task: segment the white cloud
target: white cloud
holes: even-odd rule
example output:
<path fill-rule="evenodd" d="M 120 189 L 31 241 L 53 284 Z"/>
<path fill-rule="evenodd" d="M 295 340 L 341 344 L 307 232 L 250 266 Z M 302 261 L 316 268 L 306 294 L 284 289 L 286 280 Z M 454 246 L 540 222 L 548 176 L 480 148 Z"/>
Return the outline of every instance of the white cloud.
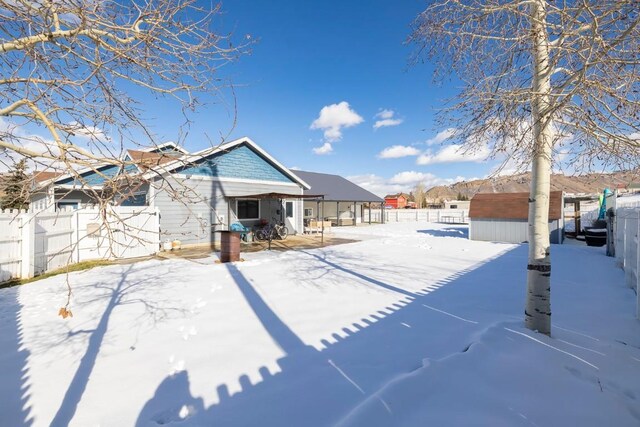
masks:
<path fill-rule="evenodd" d="M 323 107 L 320 112 L 319 117 L 311 124 L 310 129 L 319 129 L 323 130 L 326 141 L 330 142 L 334 142 L 342 139 L 342 129 L 355 126 L 363 122 L 365 120 L 354 111 L 346 100 L 337 104 L 333 104 Z"/>
<path fill-rule="evenodd" d="M 487 159 L 490 153 L 490 150 L 488 146 L 483 146 L 477 149 L 469 151 L 465 151 L 464 147 L 457 145 L 448 145 L 435 152 L 429 150 L 418 157 L 417 162 L 418 165 L 425 165 L 443 163 L 466 162 L 481 162 Z"/>
<path fill-rule="evenodd" d="M 100 128 L 96 126 L 88 125 L 84 125 L 78 122 L 73 121 L 68 124 L 69 128 L 67 129 L 77 138 L 84 139 L 92 141 L 108 141 L 109 139 L 105 132 Z"/>
<path fill-rule="evenodd" d="M 39 155 L 56 156 L 60 153 L 57 144 L 50 138 L 32 133 L 22 126 L 18 125 L 0 117 L 0 138 L 18 148 L 37 153 L 39 156 L 27 161 L 29 170 L 40 169 L 53 162 L 50 160 L 46 160 Z M 11 169 L 16 162 L 24 157 L 12 150 L 4 148 L 0 150 L 0 172 L 5 172 Z"/>
<path fill-rule="evenodd" d="M 383 109 L 374 116 L 374 117 L 382 119 L 389 119 L 393 117 L 395 113 L 394 112 L 393 110 Z"/>
<path fill-rule="evenodd" d="M 448 128 L 438 133 L 436 136 L 425 141 L 425 144 L 429 146 L 434 145 L 440 144 L 455 135 L 456 129 L 454 128 Z"/>
<path fill-rule="evenodd" d="M 394 184 L 410 185 L 412 186 L 420 182 L 430 182 L 438 179 L 436 176 L 430 173 L 425 173 L 413 171 L 405 171 L 395 174 L 389 181 L 389 183 Z"/>
<path fill-rule="evenodd" d="M 329 142 L 325 142 L 322 146 L 313 148 L 313 152 L 318 155 L 326 155 L 332 152 L 333 150 L 332 146 Z"/>
<path fill-rule="evenodd" d="M 395 145 L 386 148 L 381 152 L 378 155 L 379 158 L 398 158 L 410 156 L 416 156 L 420 154 L 420 151 L 414 147 L 410 146 Z"/>
<path fill-rule="evenodd" d="M 396 193 L 408 190 L 402 185 L 389 183 L 387 180 L 374 174 L 363 174 L 365 175 L 348 176 L 347 179 L 356 184 L 381 197 L 383 197 L 388 194 Z"/>
<path fill-rule="evenodd" d="M 388 127 L 400 125 L 404 120 L 399 118 L 394 118 L 396 113 L 392 110 L 384 109 L 375 115 L 375 119 L 376 118 L 380 119 L 374 123 L 373 128 L 376 129 L 383 127 Z"/>
<path fill-rule="evenodd" d="M 464 176 L 453 179 L 441 178 L 429 173 L 424 173 L 412 171 L 399 172 L 391 178 L 387 179 L 374 174 L 368 174 L 352 176 L 348 176 L 347 179 L 381 197 L 390 194 L 401 192 L 410 192 L 418 183 L 422 182 L 427 189 L 439 185 L 446 185 L 465 180 Z"/>

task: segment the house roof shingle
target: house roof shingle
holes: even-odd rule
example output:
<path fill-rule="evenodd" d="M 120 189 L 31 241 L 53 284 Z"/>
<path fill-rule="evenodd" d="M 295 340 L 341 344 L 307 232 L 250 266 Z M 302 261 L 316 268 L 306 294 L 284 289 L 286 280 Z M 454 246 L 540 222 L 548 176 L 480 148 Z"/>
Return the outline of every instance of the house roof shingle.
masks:
<path fill-rule="evenodd" d="M 528 219 L 529 199 L 529 193 L 523 192 L 521 193 L 477 193 L 471 200 L 469 214 L 469 218 L 486 219 Z M 549 220 L 556 220 L 562 218 L 562 191 L 553 191 L 550 193 L 549 216 Z"/>

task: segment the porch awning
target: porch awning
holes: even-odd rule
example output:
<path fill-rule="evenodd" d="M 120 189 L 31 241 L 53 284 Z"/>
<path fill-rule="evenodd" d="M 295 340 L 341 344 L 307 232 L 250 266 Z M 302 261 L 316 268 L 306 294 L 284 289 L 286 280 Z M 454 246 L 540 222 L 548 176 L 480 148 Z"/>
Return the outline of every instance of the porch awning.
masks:
<path fill-rule="evenodd" d="M 230 196 L 227 198 L 236 199 L 244 198 L 261 199 L 323 199 L 325 195 L 294 194 L 274 192 L 266 193 L 253 194 L 237 196 Z"/>

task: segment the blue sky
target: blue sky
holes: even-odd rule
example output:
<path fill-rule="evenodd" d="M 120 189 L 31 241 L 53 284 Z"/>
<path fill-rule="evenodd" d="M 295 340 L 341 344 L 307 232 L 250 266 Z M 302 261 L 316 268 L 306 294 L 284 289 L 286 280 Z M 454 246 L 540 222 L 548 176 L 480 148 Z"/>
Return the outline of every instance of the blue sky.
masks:
<path fill-rule="evenodd" d="M 456 92 L 452 85 L 437 86 L 432 83 L 432 67 L 429 63 L 411 66 L 409 62 L 413 47 L 405 44 L 412 20 L 427 6 L 425 1 L 406 0 L 401 2 L 379 1 L 360 2 L 350 1 L 255 1 L 227 0 L 223 5 L 221 28 L 234 30 L 234 37 L 241 41 L 248 33 L 255 41 L 251 54 L 224 68 L 223 74 L 236 85 L 237 122 L 229 137 L 249 136 L 288 167 L 343 175 L 379 194 L 410 189 L 421 179 L 429 186 L 465 178 L 484 177 L 493 165 L 478 161 L 450 162 L 457 157 L 451 150 L 443 152 L 436 136 L 446 129 L 436 127 L 433 114 L 444 105 L 443 100 Z M 220 134 L 226 135 L 232 127 L 232 109 L 227 105 L 206 105 L 195 115 L 185 147 L 192 151 L 209 145 L 205 133 L 215 142 Z M 157 132 L 167 139 L 175 139 L 180 117 L 167 116 L 166 110 L 150 108 L 150 116 L 157 117 Z M 393 146 L 401 146 L 385 153 L 389 155 L 411 154 L 404 157 L 381 158 L 381 152 Z M 418 164 L 419 155 L 426 153 L 422 164 Z"/>
<path fill-rule="evenodd" d="M 233 39 L 241 42 L 251 36 L 253 52 L 222 68 L 220 76 L 233 82 L 235 87 L 237 114 L 234 128 L 233 99 L 227 92 L 224 103 L 211 96 L 203 98 L 205 105 L 190 116 L 191 122 L 188 135 L 184 140 L 186 150 L 196 151 L 219 142 L 222 134 L 228 140 L 248 136 L 288 167 L 342 175 L 378 194 L 410 190 L 421 180 L 428 186 L 486 176 L 495 165 L 478 159 L 463 159 L 454 149 L 440 144 L 448 129 L 436 127 L 434 113 L 444 106 L 444 99 L 456 93 L 455 83 L 447 82 L 440 86 L 432 84 L 432 66 L 428 62 L 411 66 L 410 59 L 414 47 L 404 44 L 410 33 L 410 24 L 427 5 L 426 1 L 366 1 L 330 0 L 319 2 L 292 0 L 227 0 L 222 3 L 223 14 L 217 23 L 223 32 L 233 31 Z M 161 141 L 182 139 L 178 129 L 185 121 L 176 103 L 156 98 L 136 90 L 144 118 Z"/>

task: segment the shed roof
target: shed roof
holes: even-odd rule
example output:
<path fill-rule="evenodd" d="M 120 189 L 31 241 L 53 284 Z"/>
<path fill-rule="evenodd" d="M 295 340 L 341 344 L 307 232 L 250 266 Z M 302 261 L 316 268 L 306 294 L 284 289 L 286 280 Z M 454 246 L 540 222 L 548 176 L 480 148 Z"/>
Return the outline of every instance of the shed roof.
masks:
<path fill-rule="evenodd" d="M 471 200 L 469 214 L 469 218 L 498 219 L 528 219 L 529 201 L 529 192 L 522 192 L 520 193 L 477 193 Z M 562 191 L 552 191 L 550 195 L 549 216 L 549 220 L 556 220 L 562 218 L 562 211 L 563 207 L 562 199 L 563 195 Z"/>
<path fill-rule="evenodd" d="M 368 191 L 348 180 L 338 175 L 301 171 L 297 170 L 293 172 L 311 186 L 310 190 L 305 190 L 303 194 L 325 194 L 324 201 L 374 202 L 379 203 L 383 202 L 383 199 Z"/>

